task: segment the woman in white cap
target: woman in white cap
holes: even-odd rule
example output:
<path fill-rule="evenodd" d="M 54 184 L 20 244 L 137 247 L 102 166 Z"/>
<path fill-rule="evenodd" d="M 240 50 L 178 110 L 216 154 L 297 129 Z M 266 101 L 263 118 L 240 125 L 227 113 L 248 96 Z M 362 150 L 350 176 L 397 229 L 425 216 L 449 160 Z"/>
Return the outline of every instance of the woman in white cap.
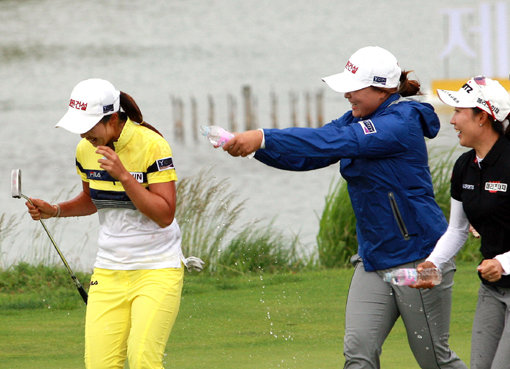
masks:
<path fill-rule="evenodd" d="M 127 357 L 130 368 L 163 368 L 162 361 L 167 341 L 178 312 L 183 281 L 183 257 L 181 249 L 181 234 L 174 216 L 176 204 L 176 175 L 169 144 L 154 128 L 144 122 L 140 109 L 130 96 L 116 89 L 110 82 L 100 79 L 88 79 L 77 84 L 71 94 L 68 111 L 57 125 L 81 136 L 76 152 L 76 167 L 82 181 L 82 190 L 74 199 L 53 205 L 39 199 L 32 199 L 34 205 L 26 204 L 34 220 L 56 217 L 86 216 L 98 212 L 100 225 L 97 254 L 89 290 L 85 329 L 85 368 L 123 368 Z M 199 270 L 202 266 L 199 259 L 191 259 Z"/>
<path fill-rule="evenodd" d="M 510 112 L 510 96 L 499 82 L 482 76 L 478 76 L 468 80 L 459 91 L 438 90 L 439 97 L 446 104 L 455 108 L 451 123 L 457 131 L 460 145 L 473 148 L 459 157 L 454 166 L 451 183 L 451 201 L 450 222 L 446 233 L 441 237 L 432 253 L 419 268 L 440 267 L 458 252 L 468 237 L 470 223 L 481 236 L 481 252 L 483 259 L 477 268 L 481 281 L 477 306 L 472 330 L 471 369 L 501 369 L 510 367 L 510 176 L 510 132 L 508 119 Z M 430 287 L 427 283 L 421 282 L 416 287 Z"/>
<path fill-rule="evenodd" d="M 265 129 L 245 132 L 237 135 L 222 147 L 234 156 L 245 156 L 255 151 L 255 158 L 266 164 L 277 168 L 296 171 L 317 169 L 340 161 L 340 172 L 347 181 L 350 197 L 357 221 L 358 257 L 347 301 L 344 346 L 345 368 L 379 368 L 381 347 L 397 319 L 402 316 L 410 346 L 417 361 L 422 368 L 466 368 L 465 364 L 449 349 L 448 341 L 451 301 L 451 291 L 454 269 L 452 261 L 444 266 L 442 283 L 430 290 L 424 291 L 402 286 L 395 286 L 383 281 L 383 273 L 399 268 L 415 267 L 427 257 L 447 227 L 445 217 L 435 201 L 424 137 L 433 138 L 439 132 L 440 122 L 431 105 L 404 98 L 419 93 L 419 82 L 407 79 L 408 72 L 402 71 L 395 57 L 385 49 L 378 47 L 364 47 L 350 57 L 343 72 L 322 79 L 334 90 L 343 93 L 353 108 L 339 118 L 319 128 Z"/>

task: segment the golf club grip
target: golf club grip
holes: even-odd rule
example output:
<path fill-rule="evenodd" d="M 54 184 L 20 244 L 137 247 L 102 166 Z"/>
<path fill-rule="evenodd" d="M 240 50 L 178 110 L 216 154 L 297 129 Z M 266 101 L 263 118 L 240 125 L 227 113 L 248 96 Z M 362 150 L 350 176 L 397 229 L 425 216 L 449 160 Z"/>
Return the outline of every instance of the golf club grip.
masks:
<path fill-rule="evenodd" d="M 80 294 L 85 304 L 87 304 L 88 299 L 88 295 L 86 291 L 84 290 L 83 286 L 79 286 L 81 287 L 78 287 L 78 291 Z"/>

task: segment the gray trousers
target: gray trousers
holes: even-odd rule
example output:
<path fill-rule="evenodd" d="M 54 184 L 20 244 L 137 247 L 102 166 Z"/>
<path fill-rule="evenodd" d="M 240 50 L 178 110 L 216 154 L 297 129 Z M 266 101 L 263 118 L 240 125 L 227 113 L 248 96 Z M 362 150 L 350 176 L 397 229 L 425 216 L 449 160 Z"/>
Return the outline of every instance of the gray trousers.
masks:
<path fill-rule="evenodd" d="M 393 269 L 370 272 L 366 272 L 362 262 L 357 262 L 349 290 L 347 301 L 344 344 L 345 368 L 352 369 L 373 369 L 380 368 L 380 357 L 383 343 L 397 320 L 401 316 L 405 326 L 410 347 L 417 361 L 421 368 L 467 369 L 467 367 L 450 348 L 448 343 L 451 306 L 451 290 L 455 268 L 454 262 L 450 262 L 443 269 L 443 280 L 441 284 L 431 289 L 415 289 L 405 286 L 395 286 L 381 280 L 383 273 Z M 399 266 L 400 267 L 416 267 L 420 261 Z"/>
<path fill-rule="evenodd" d="M 477 306 L 472 331 L 471 358 L 471 369 L 510 369 L 510 288 L 498 288 L 487 286 L 481 283 L 480 287 Z"/>

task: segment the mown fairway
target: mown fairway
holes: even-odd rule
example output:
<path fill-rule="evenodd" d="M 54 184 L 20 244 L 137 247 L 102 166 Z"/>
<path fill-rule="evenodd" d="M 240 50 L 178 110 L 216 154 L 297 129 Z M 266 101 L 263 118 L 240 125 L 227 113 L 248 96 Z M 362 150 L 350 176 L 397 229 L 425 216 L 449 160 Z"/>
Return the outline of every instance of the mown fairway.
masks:
<path fill-rule="evenodd" d="M 268 369 L 272 368 L 333 369 L 343 366 L 342 345 L 345 300 L 352 270 L 347 268 L 321 271 L 310 271 L 293 274 L 231 277 L 186 276 L 184 293 L 179 316 L 168 344 L 165 359 L 165 368 L 196 369 Z M 66 310 L 47 305 L 43 308 L 21 308 L 30 305 L 26 303 L 19 308 L 8 308 L 12 296 L 0 293 L 0 356 L 0 368 L 83 369 L 83 353 L 84 307 Z M 455 280 L 451 335 L 451 346 L 465 361 L 469 363 L 470 330 L 475 307 L 478 283 L 474 264 L 461 263 Z M 399 320 L 383 348 L 382 367 L 387 369 L 418 368 L 408 347 L 404 329 Z"/>

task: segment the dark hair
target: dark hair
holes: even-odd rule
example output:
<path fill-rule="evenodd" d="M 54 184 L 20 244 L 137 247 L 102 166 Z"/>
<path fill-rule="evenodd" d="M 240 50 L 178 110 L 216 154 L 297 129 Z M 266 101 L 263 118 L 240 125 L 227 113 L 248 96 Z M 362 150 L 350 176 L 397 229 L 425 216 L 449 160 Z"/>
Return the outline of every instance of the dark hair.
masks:
<path fill-rule="evenodd" d="M 399 94 L 404 97 L 409 96 L 420 95 L 421 93 L 420 88 L 421 86 L 419 81 L 415 80 L 409 80 L 407 75 L 413 71 L 407 71 L 403 70 L 401 73 L 399 80 L 400 82 L 399 86 L 398 91 Z"/>
<path fill-rule="evenodd" d="M 129 116 L 130 121 L 131 120 L 140 124 L 140 125 L 152 130 L 157 133 L 161 136 L 163 136 L 157 129 L 148 123 L 143 120 L 143 116 L 140 109 L 135 101 L 131 96 L 124 92 L 120 91 L 120 106 L 123 111 L 119 111 L 119 116 L 122 121 L 126 121 Z M 110 119 L 111 115 L 108 115 L 103 117 L 100 122 L 106 123 Z"/>
<path fill-rule="evenodd" d="M 397 92 L 404 97 L 417 95 L 421 95 L 420 86 L 421 88 L 420 82 L 416 80 L 409 80 L 406 76 L 413 71 L 402 71 L 399 80 L 399 84 L 398 88 L 386 88 L 371 86 L 372 88 L 389 93 L 393 93 Z"/>
<path fill-rule="evenodd" d="M 510 124 L 504 129 L 503 123 L 494 119 L 490 114 L 486 112 L 487 114 L 487 118 L 489 121 L 493 130 L 497 133 L 501 135 L 503 135 L 510 139 Z M 473 107 L 472 110 L 474 115 L 477 115 L 483 112 L 485 112 L 486 111 L 477 107 Z M 510 119 L 510 113 L 506 118 L 506 119 Z"/>

